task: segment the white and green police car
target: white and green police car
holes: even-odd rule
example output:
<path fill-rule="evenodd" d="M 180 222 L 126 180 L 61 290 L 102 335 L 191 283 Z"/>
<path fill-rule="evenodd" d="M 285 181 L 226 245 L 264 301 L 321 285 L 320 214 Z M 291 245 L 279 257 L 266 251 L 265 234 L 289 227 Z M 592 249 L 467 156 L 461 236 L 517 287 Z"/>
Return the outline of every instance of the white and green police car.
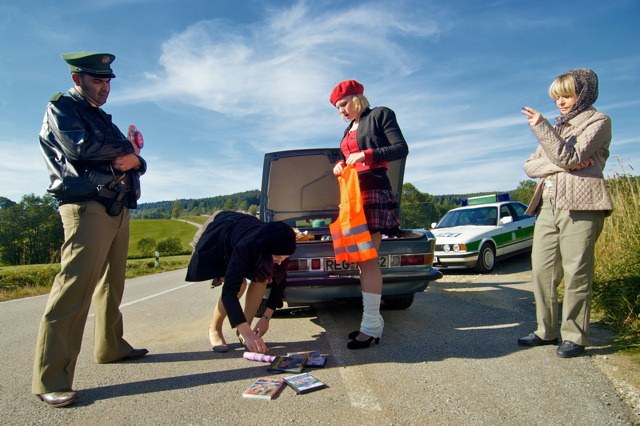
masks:
<path fill-rule="evenodd" d="M 506 257 L 531 250 L 535 217 L 524 215 L 527 205 L 516 201 L 509 201 L 509 194 L 496 194 L 487 196 L 469 198 L 463 202 L 463 207 L 452 209 L 436 224 L 432 224 L 432 232 L 436 238 L 434 266 L 475 268 L 477 272 L 486 273 L 493 270 L 497 259 Z"/>

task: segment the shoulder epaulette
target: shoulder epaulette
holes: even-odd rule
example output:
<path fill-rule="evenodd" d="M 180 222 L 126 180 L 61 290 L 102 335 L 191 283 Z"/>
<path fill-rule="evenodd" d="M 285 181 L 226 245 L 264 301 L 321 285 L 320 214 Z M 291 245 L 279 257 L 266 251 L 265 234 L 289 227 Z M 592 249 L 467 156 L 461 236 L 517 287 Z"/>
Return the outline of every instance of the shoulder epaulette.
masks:
<path fill-rule="evenodd" d="M 54 102 L 58 100 L 63 94 L 62 92 L 57 92 L 59 93 L 55 93 L 50 99 L 50 102 Z"/>

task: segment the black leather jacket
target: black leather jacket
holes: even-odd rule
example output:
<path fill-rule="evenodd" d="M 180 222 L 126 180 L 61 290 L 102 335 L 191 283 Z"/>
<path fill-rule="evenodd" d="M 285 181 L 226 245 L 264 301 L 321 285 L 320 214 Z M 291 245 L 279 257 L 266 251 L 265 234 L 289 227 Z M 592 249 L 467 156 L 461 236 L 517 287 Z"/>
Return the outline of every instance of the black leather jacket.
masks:
<path fill-rule="evenodd" d="M 51 98 L 44 116 L 42 128 L 39 135 L 40 145 L 49 171 L 51 183 L 47 191 L 57 199 L 60 204 L 93 200 L 98 200 L 98 190 L 100 186 L 106 185 L 116 177 L 120 177 L 123 173 L 111 168 L 112 159 L 135 152 L 133 146 L 112 121 L 111 116 L 99 108 L 94 107 L 73 87 L 66 94 L 58 93 Z M 138 169 L 126 171 L 126 178 L 131 189 L 126 197 L 125 205 L 130 208 L 137 208 L 137 200 L 140 196 L 140 183 L 139 178 L 146 170 L 146 162 L 139 156 L 141 164 Z"/>

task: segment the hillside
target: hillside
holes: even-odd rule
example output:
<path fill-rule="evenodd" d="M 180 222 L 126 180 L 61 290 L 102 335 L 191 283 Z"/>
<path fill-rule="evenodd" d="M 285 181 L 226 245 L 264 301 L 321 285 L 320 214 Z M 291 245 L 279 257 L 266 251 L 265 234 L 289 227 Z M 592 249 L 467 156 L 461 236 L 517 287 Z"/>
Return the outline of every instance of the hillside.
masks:
<path fill-rule="evenodd" d="M 139 204 L 138 208 L 131 216 L 136 219 L 166 219 L 188 215 L 196 216 L 213 213 L 217 210 L 237 210 L 255 213 L 259 210 L 260 196 L 260 190 L 252 190 L 233 194 L 195 199 L 181 199 Z M 532 181 L 525 181 L 520 183 L 519 187 L 511 191 L 493 191 L 478 193 L 454 194 L 437 195 L 433 196 L 419 191 L 410 183 L 404 183 L 403 188 L 402 203 L 407 204 L 416 201 L 416 195 L 424 203 L 426 199 L 435 206 L 432 210 L 440 215 L 452 208 L 460 206 L 463 199 L 474 196 L 508 192 L 512 199 L 527 202 L 536 183 Z M 407 189 L 411 192 L 410 197 L 406 196 Z"/>
<path fill-rule="evenodd" d="M 133 216 L 134 218 L 143 219 L 156 219 L 176 217 L 173 211 L 177 208 L 181 215 L 194 215 L 209 214 L 217 210 L 238 210 L 249 211 L 253 208 L 256 212 L 259 205 L 260 193 L 259 189 L 244 192 L 197 199 L 179 199 L 171 201 L 163 201 L 148 203 L 140 203 Z"/>

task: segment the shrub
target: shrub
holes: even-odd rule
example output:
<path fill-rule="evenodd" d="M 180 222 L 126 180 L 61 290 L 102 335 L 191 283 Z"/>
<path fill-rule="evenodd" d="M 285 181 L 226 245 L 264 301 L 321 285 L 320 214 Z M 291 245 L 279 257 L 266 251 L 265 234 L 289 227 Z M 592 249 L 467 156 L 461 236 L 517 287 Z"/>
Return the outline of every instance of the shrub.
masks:
<path fill-rule="evenodd" d="M 183 249 L 179 238 L 175 237 L 170 237 L 160 241 L 157 246 L 157 250 L 158 250 L 161 256 L 184 254 L 185 250 Z"/>
<path fill-rule="evenodd" d="M 142 256 L 147 257 L 152 257 L 156 248 L 156 240 L 152 238 L 143 238 L 138 241 L 137 246 L 138 250 Z"/>

